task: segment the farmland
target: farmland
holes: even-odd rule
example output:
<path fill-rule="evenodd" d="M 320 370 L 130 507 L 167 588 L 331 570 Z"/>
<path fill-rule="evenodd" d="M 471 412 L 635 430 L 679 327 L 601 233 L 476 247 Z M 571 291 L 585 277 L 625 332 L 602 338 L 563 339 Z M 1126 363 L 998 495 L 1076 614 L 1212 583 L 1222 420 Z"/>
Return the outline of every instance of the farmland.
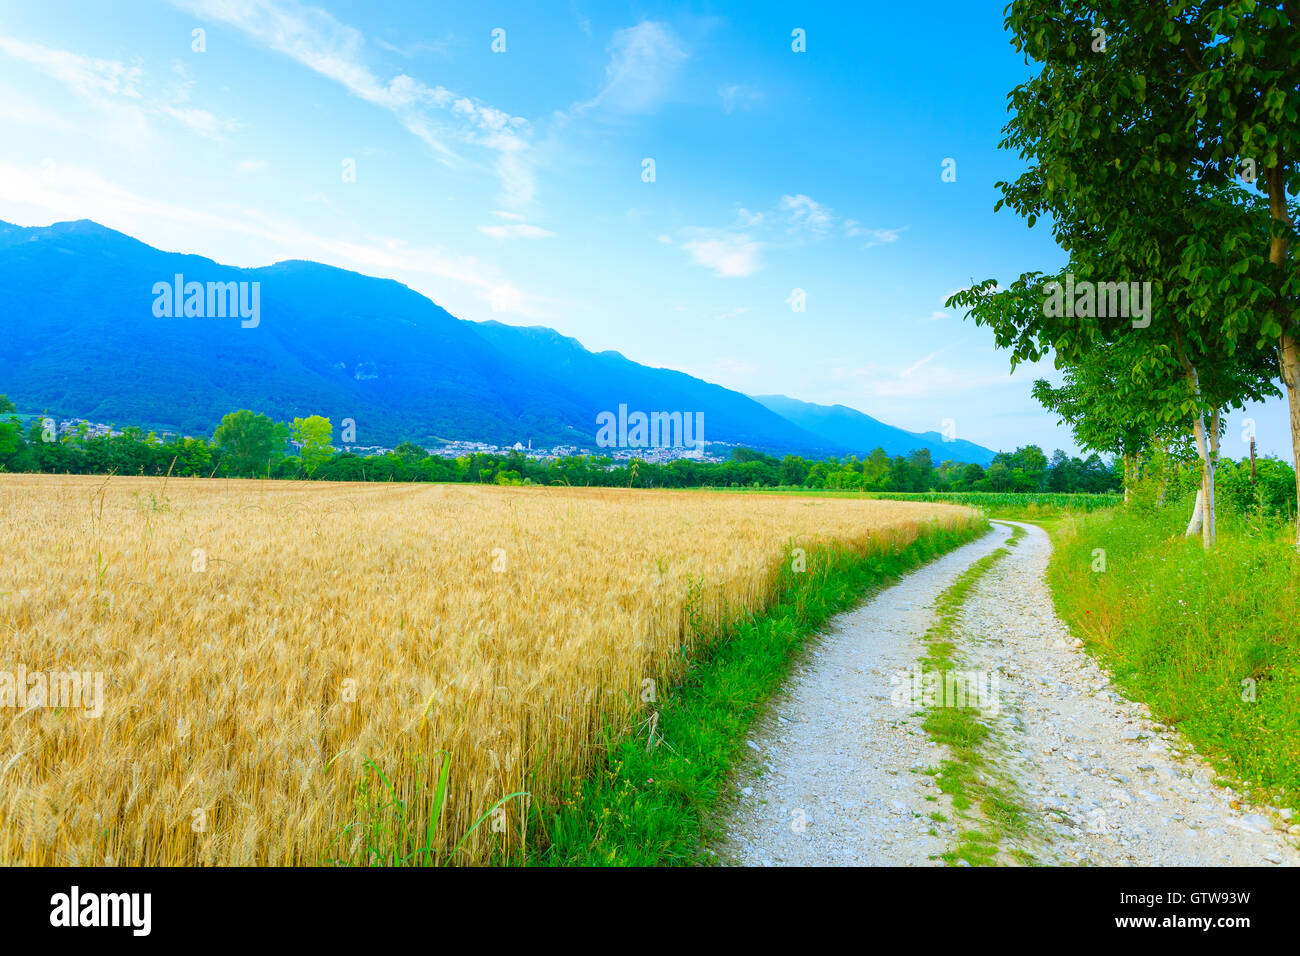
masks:
<path fill-rule="evenodd" d="M 483 862 L 525 848 L 529 808 L 583 777 L 600 757 L 598 744 L 607 728 L 626 728 L 680 674 L 703 633 L 766 606 L 795 548 L 888 552 L 913 542 L 926 526 L 970 526 L 971 511 L 949 504 L 774 496 L 711 496 L 649 491 L 146 479 L 2 475 L 0 479 L 0 617 L 5 671 L 102 673 L 101 715 L 51 705 L 0 709 L 0 864 L 163 865 Z"/>

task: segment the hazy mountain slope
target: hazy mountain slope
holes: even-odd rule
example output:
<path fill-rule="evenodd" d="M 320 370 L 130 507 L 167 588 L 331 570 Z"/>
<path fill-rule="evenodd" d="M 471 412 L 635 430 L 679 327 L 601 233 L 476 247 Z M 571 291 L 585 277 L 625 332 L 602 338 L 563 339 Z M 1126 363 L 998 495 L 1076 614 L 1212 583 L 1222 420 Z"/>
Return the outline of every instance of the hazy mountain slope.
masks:
<path fill-rule="evenodd" d="M 964 440 L 945 441 L 938 432 L 912 433 L 886 424 L 861 412 L 843 405 L 824 406 L 796 400 L 783 395 L 753 396 L 756 401 L 815 435 L 828 444 L 848 449 L 862 457 L 879 446 L 891 455 L 907 454 L 922 448 L 929 449 L 935 463 L 947 460 L 974 462 L 988 466 L 995 453 L 991 450 Z"/>
<path fill-rule="evenodd" d="M 627 405 L 630 411 L 704 412 L 706 440 L 750 445 L 768 451 L 814 455 L 858 450 L 860 433 L 832 427 L 792 403 L 795 414 L 677 371 L 642 366 L 615 352 L 593 353 L 551 329 L 462 321 L 403 284 L 306 261 L 287 261 L 263 268 L 239 269 L 198 256 L 168 253 L 87 220 L 31 228 L 0 223 L 0 385 L 25 409 L 207 436 L 226 412 L 247 407 L 283 420 L 313 414 L 355 421 L 358 445 L 393 444 L 403 440 L 473 439 L 496 443 L 531 440 L 536 447 L 562 442 L 593 446 L 598 413 Z M 178 273 L 188 282 L 257 282 L 261 293 L 257 327 L 242 328 L 240 317 L 155 317 L 155 282 L 173 282 Z"/>

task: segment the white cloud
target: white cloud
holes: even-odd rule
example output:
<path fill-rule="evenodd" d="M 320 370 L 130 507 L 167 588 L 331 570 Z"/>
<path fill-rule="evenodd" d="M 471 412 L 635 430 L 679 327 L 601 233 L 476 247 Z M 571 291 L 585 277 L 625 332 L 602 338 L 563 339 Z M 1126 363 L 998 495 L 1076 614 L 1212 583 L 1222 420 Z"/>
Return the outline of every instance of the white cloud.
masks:
<path fill-rule="evenodd" d="M 101 113 L 119 138 L 128 142 L 148 131 L 150 116 L 166 116 L 203 137 L 216 139 L 239 125 L 233 121 L 221 119 L 208 111 L 185 105 L 189 98 L 189 84 L 183 84 L 169 93 L 148 91 L 145 74 L 139 66 L 130 66 L 114 60 L 91 57 L 7 36 L 0 36 L 0 53 L 23 62 L 56 81 Z M 29 118 L 39 119 L 39 115 L 31 114 Z"/>
<path fill-rule="evenodd" d="M 764 212 L 752 212 L 744 207 L 738 207 L 735 222 L 724 228 L 691 227 L 681 231 L 688 240 L 681 243 L 696 264 L 713 268 L 717 275 L 725 277 L 748 276 L 759 270 L 759 253 L 766 248 L 783 249 L 825 240 L 832 235 L 838 219 L 831 208 L 803 193 L 782 195 L 774 208 Z M 844 234 L 851 236 L 872 236 L 868 246 L 897 240 L 899 230 L 865 229 L 853 219 L 843 220 Z"/>
<path fill-rule="evenodd" d="M 748 307 L 737 307 L 714 316 L 714 320 L 721 321 L 739 316 L 749 312 Z"/>
<path fill-rule="evenodd" d="M 139 67 L 129 67 L 117 61 L 89 57 L 5 36 L 0 36 L 0 52 L 23 61 L 62 83 L 74 92 L 85 98 L 120 97 L 143 101 L 144 97 L 138 88 L 143 73 Z"/>
<path fill-rule="evenodd" d="M 786 213 L 788 223 L 794 228 L 806 228 L 816 233 L 824 234 L 834 222 L 834 216 L 831 209 L 803 194 L 782 196 L 779 205 L 780 210 Z"/>
<path fill-rule="evenodd" d="M 927 364 L 951 346 L 946 346 L 937 350 L 933 351 L 916 362 L 902 370 L 898 373 L 900 378 L 908 377 L 917 369 Z"/>
<path fill-rule="evenodd" d="M 266 169 L 268 163 L 264 160 L 258 159 L 247 159 L 237 163 L 235 167 L 237 173 L 245 175 L 262 171 Z"/>
<path fill-rule="evenodd" d="M 537 239 L 555 237 L 555 233 L 534 225 L 523 223 L 516 223 L 507 225 L 482 225 L 478 227 L 480 232 L 497 239 Z"/>
<path fill-rule="evenodd" d="M 408 131 L 428 145 L 444 163 L 461 160 L 452 144 L 487 150 L 503 191 L 502 201 L 512 206 L 530 202 L 536 189 L 529 157 L 529 122 L 440 86 L 431 86 L 402 73 L 384 83 L 362 60 L 363 35 L 355 29 L 340 22 L 324 10 L 303 5 L 296 0 L 170 0 L 173 4 L 198 16 L 233 26 L 263 45 L 342 85 L 353 95 L 391 112 Z"/>
<path fill-rule="evenodd" d="M 605 85 L 593 99 L 577 105 L 574 109 L 579 112 L 599 107 L 626 113 L 650 113 L 668 96 L 680 65 L 688 57 L 671 28 L 662 22 L 644 21 L 637 25 L 616 31 L 613 36 L 610 48 L 611 55 L 605 71 Z"/>
<path fill-rule="evenodd" d="M 718 92 L 725 112 L 730 113 L 738 109 L 746 109 L 758 103 L 762 97 L 760 92 L 754 87 L 742 84 L 728 84 L 719 87 Z"/>
<path fill-rule="evenodd" d="M 694 263 L 714 270 L 716 276 L 729 278 L 749 276 L 758 270 L 760 245 L 747 234 L 724 234 L 713 238 L 697 238 L 681 243 Z"/>
<path fill-rule="evenodd" d="M 11 88 L 0 88 L 0 120 L 32 126 L 42 127 L 64 133 L 81 132 L 84 136 L 84 130 L 80 130 L 77 125 L 58 113 L 23 96 Z"/>
<path fill-rule="evenodd" d="M 434 40 L 415 41 L 404 45 L 393 44 L 381 38 L 376 38 L 375 43 L 384 49 L 409 59 L 428 54 L 443 56 L 449 52 L 451 47 L 451 36 L 442 39 Z"/>
<path fill-rule="evenodd" d="M 256 245 L 273 250 L 275 258 L 305 258 L 374 275 L 399 278 L 438 301 L 447 281 L 465 286 L 493 312 L 508 312 L 531 318 L 548 318 L 544 299 L 520 289 L 490 264 L 437 247 L 412 246 L 399 239 L 377 236 L 356 239 L 336 239 L 270 217 L 255 208 L 239 208 L 219 213 L 176 205 L 135 194 L 82 166 L 49 162 L 36 166 L 22 166 L 0 162 L 0 200 L 8 218 L 42 222 L 53 220 L 89 218 L 167 250 L 196 251 L 219 259 L 216 246 L 244 251 Z M 274 258 L 256 262 L 229 255 L 226 262 L 247 267 L 266 264 Z M 209 246 L 199 251 L 189 246 L 193 236 L 202 235 Z M 25 212 L 17 217 L 9 208 Z"/>
<path fill-rule="evenodd" d="M 870 248 L 874 246 L 896 242 L 900 237 L 901 229 L 868 228 L 863 226 L 855 220 L 847 219 L 844 223 L 844 233 L 850 237 L 868 237 L 864 248 Z"/>
<path fill-rule="evenodd" d="M 1036 376 L 1034 371 L 1023 365 L 1014 372 L 987 373 L 931 364 L 938 355 L 960 343 L 954 342 L 927 355 L 905 368 L 896 370 L 877 364 L 853 367 L 833 360 L 826 363 L 825 379 L 843 384 L 852 389 L 853 393 L 881 399 L 915 399 L 941 395 L 978 394 L 989 388 L 1011 385 L 1022 388 Z M 926 368 L 924 375 L 911 374 L 922 367 Z"/>

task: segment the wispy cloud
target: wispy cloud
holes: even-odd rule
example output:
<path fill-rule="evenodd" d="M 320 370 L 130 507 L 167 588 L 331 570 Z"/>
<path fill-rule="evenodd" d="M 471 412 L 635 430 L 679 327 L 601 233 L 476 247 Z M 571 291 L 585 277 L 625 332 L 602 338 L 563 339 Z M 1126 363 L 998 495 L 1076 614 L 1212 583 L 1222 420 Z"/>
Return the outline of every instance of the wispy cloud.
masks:
<path fill-rule="evenodd" d="M 757 88 L 743 84 L 725 84 L 717 89 L 722 103 L 723 110 L 728 113 L 741 109 L 748 109 L 761 101 L 763 95 Z"/>
<path fill-rule="evenodd" d="M 953 343 L 933 351 L 911 365 L 901 370 L 898 374 L 900 378 L 906 378 L 919 368 L 927 364 L 944 352 L 953 347 L 957 343 Z"/>
<path fill-rule="evenodd" d="M 245 250 L 255 238 L 284 258 L 307 258 L 371 274 L 437 280 L 435 287 L 423 290 L 437 301 L 443 283 L 452 282 L 467 288 L 493 312 L 511 313 L 530 318 L 548 318 L 548 300 L 520 289 L 491 264 L 440 247 L 418 246 L 388 236 L 338 239 L 269 216 L 260 210 L 246 207 L 213 212 L 195 207 L 186 207 L 138 195 L 84 167 L 50 162 L 39 166 L 24 166 L 0 162 L 0 201 L 38 211 L 52 219 L 90 218 L 152 243 L 175 235 L 235 239 L 230 245 Z M 250 267 L 266 263 L 244 261 L 231 263 Z"/>
<path fill-rule="evenodd" d="M 389 111 L 408 131 L 428 145 L 442 161 L 452 163 L 462 160 L 456 148 L 474 147 L 489 152 L 503 190 L 502 201 L 509 205 L 525 204 L 534 197 L 535 183 L 529 157 L 529 122 L 441 86 L 430 86 L 402 72 L 384 82 L 363 62 L 364 35 L 320 9 L 306 6 L 296 0 L 170 0 L 175 5 L 205 19 L 230 25 L 263 45 L 336 82 L 361 99 Z"/>
<path fill-rule="evenodd" d="M 765 249 L 794 248 L 810 242 L 825 241 L 838 234 L 837 223 L 845 225 L 844 235 L 854 236 L 875 234 L 880 242 L 896 241 L 898 230 L 865 230 L 853 220 L 841 220 L 831 207 L 803 193 L 783 194 L 775 205 L 767 210 L 756 212 L 744 207 L 738 207 L 734 222 L 728 227 L 691 227 L 681 230 L 683 239 L 680 243 L 695 264 L 712 268 L 719 277 L 741 277 L 754 274 L 761 267 L 760 256 Z"/>
<path fill-rule="evenodd" d="M 933 364 L 935 358 L 962 343 L 954 342 L 928 354 L 905 368 L 897 369 L 874 363 L 853 367 L 837 360 L 830 360 L 825 363 L 825 379 L 839 384 L 855 394 L 880 399 L 914 399 L 945 395 L 974 394 L 990 388 L 1005 386 L 1022 387 L 1037 374 L 1023 365 L 1015 373 L 978 371 Z M 913 374 L 924 367 L 924 374 Z"/>
<path fill-rule="evenodd" d="M 892 243 L 899 240 L 902 229 L 868 228 L 851 219 L 846 219 L 843 224 L 845 235 L 849 237 L 866 237 L 868 241 L 864 244 L 864 248 L 870 248 L 874 246 Z"/>
<path fill-rule="evenodd" d="M 830 208 L 803 194 L 782 196 L 779 205 L 780 210 L 785 213 L 790 226 L 796 229 L 807 229 L 815 233 L 824 234 L 830 229 L 835 220 L 834 214 Z"/>
<path fill-rule="evenodd" d="M 555 237 L 555 233 L 540 227 L 525 223 L 514 223 L 505 225 L 479 225 L 479 231 L 486 235 L 498 239 L 538 239 Z"/>
<path fill-rule="evenodd" d="M 602 108 L 624 113 L 644 114 L 654 111 L 671 91 L 680 65 L 689 56 L 672 29 L 665 23 L 648 20 L 614 32 L 610 46 L 610 58 L 606 67 L 604 85 L 592 99 L 576 105 L 572 110 L 579 113 L 598 108 Z"/>
<path fill-rule="evenodd" d="M 440 39 L 412 41 L 404 44 L 397 44 L 391 43 L 381 38 L 376 38 L 375 43 L 382 48 L 406 58 L 414 58 L 428 54 L 445 56 L 451 49 L 452 36 Z"/>
<path fill-rule="evenodd" d="M 219 138 L 239 125 L 232 120 L 222 119 L 210 112 L 187 105 L 189 97 L 189 84 L 182 84 L 166 91 L 149 82 L 142 68 L 114 60 L 92 57 L 8 36 L 0 36 L 0 52 L 24 63 L 58 82 L 79 98 L 93 106 L 108 118 L 110 126 L 117 126 L 121 138 L 128 139 L 149 127 L 150 118 L 165 116 L 206 138 Z"/>
<path fill-rule="evenodd" d="M 704 234 L 680 243 L 695 264 L 712 269 L 717 276 L 725 278 L 743 277 L 751 275 L 758 270 L 760 244 L 747 234 Z"/>

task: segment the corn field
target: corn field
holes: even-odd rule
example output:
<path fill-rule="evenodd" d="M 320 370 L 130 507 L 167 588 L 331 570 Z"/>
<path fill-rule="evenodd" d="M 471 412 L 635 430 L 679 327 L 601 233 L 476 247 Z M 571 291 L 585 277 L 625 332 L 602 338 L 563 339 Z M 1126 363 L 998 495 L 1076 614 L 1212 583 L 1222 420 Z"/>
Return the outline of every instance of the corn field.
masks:
<path fill-rule="evenodd" d="M 605 724 L 625 728 L 644 718 L 648 690 L 671 684 L 694 641 L 713 624 L 765 606 L 789 551 L 835 541 L 856 549 L 913 541 L 924 522 L 966 523 L 973 512 L 943 504 L 592 489 L 309 483 L 0 475 L 0 666 L 11 682 L 0 689 L 0 813 L 0 863 L 28 865 L 266 865 L 479 863 L 526 841 L 526 807 L 591 769 Z M 50 695 L 18 706 L 12 695 L 18 671 L 102 675 L 98 714 Z"/>

